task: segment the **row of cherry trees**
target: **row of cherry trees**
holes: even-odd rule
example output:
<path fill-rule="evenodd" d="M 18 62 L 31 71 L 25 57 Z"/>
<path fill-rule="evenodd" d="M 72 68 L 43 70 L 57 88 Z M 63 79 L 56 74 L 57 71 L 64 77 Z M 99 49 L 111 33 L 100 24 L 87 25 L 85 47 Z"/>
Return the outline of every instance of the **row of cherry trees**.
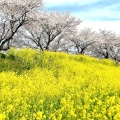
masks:
<path fill-rule="evenodd" d="M 100 58 L 104 58 L 108 59 L 109 58 L 113 59 L 117 61 L 120 61 L 120 35 L 115 33 L 111 31 L 103 30 L 99 30 L 98 32 L 94 31 L 90 28 L 86 28 L 79 30 L 77 28 L 78 25 L 82 24 L 82 20 L 76 18 L 72 16 L 69 12 L 62 13 L 54 12 L 56 11 L 50 12 L 44 11 L 43 6 L 42 0 L 1 0 L 0 3 L 0 50 L 6 50 L 10 49 L 10 46 L 13 45 L 17 47 L 29 46 L 30 47 L 42 50 L 42 51 L 46 50 L 57 51 L 64 51 L 69 53 L 82 54 L 87 54 L 93 56 L 99 57 Z"/>
<path fill-rule="evenodd" d="M 113 59 L 117 61 L 120 61 L 120 34 L 117 34 L 114 32 L 103 29 L 100 29 L 97 33 L 96 31 L 92 31 L 92 29 L 90 28 L 83 28 L 85 29 L 81 29 L 77 34 L 78 35 L 75 35 L 69 38 L 69 39 L 72 43 L 72 45 L 68 47 L 74 47 L 72 48 L 77 51 L 75 52 L 78 54 L 86 54 L 100 58 L 111 59 Z"/>

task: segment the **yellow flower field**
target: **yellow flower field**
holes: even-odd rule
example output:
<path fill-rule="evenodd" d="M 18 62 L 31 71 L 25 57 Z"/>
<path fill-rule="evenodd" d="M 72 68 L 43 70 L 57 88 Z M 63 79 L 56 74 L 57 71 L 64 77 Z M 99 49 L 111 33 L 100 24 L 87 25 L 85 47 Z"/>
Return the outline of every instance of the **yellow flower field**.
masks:
<path fill-rule="evenodd" d="M 109 60 L 101 60 L 83 55 L 69 55 L 65 53 L 53 52 L 49 52 L 45 51 L 45 52 L 29 49 L 24 49 L 16 50 L 12 49 L 7 53 L 6 58 L 0 58 L 0 120 L 120 120 L 120 66 L 116 62 Z"/>

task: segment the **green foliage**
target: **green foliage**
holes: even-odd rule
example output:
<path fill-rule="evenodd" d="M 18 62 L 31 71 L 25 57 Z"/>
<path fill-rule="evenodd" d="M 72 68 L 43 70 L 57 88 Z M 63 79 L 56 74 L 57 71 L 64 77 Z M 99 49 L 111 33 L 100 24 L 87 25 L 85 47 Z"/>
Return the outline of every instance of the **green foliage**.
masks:
<path fill-rule="evenodd" d="M 8 59 L 13 60 L 15 60 L 15 56 L 11 54 L 9 54 Z"/>
<path fill-rule="evenodd" d="M 0 53 L 0 58 L 4 58 L 2 59 L 6 58 L 6 55 L 2 53 Z"/>

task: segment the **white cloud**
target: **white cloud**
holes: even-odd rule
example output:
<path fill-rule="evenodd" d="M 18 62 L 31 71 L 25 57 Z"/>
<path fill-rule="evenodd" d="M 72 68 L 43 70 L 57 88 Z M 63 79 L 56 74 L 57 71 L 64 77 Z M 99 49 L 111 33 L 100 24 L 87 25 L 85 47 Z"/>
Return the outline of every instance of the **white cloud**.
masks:
<path fill-rule="evenodd" d="M 84 11 L 82 10 L 78 11 L 74 12 L 76 11 L 71 11 L 71 14 L 74 16 L 83 20 L 83 23 L 80 24 L 79 29 L 82 28 L 86 27 L 90 27 L 94 30 L 102 29 L 111 30 L 117 33 L 120 33 L 120 14 L 119 10 L 115 10 L 117 9 L 117 7 L 118 9 L 120 4 L 116 3 L 117 4 L 113 4 L 108 6 L 107 5 L 102 8 L 98 8 L 93 6 L 89 11 Z M 81 5 L 92 4 L 92 3 L 100 1 L 101 0 L 43 0 L 44 4 L 45 2 L 45 7 L 46 7 L 50 8 L 49 7 L 53 8 L 57 6 L 60 7 L 62 7 L 62 5 L 73 5 L 73 6 L 77 4 L 77 5 Z M 99 4 L 98 7 L 100 7 Z"/>
<path fill-rule="evenodd" d="M 87 11 L 81 11 L 71 12 L 72 14 L 73 15 L 84 20 L 84 19 L 87 20 L 99 20 L 97 19 L 102 20 L 106 19 L 113 20 L 118 20 L 119 19 L 120 21 L 120 14 L 119 10 L 116 10 L 120 4 L 115 4 L 113 5 L 108 6 L 101 8 L 91 8 L 91 10 Z"/>
<path fill-rule="evenodd" d="M 119 3 L 115 3 L 107 6 L 106 4 L 104 7 L 104 4 L 102 8 L 102 6 L 98 4 L 97 6 L 90 6 L 90 9 L 88 5 L 88 8 L 89 9 L 88 11 L 86 7 L 86 10 L 82 10 L 82 8 L 79 8 L 81 9 L 74 11 L 76 10 L 72 10 L 74 9 L 74 5 L 82 5 L 80 6 L 87 4 L 91 4 L 95 2 L 102 1 L 100 0 L 53 0 L 55 1 L 51 0 L 42 0 L 46 3 L 45 6 L 47 8 L 49 8 L 50 7 L 54 9 L 54 7 L 58 6 L 62 11 L 62 5 L 69 6 L 70 4 L 72 5 L 71 11 L 70 9 L 69 7 L 69 9 L 71 12 L 73 16 L 75 16 L 84 20 L 99 20 L 97 19 L 102 20 L 107 19 L 112 20 L 116 20 L 114 19 L 118 20 L 120 18 L 119 14 L 120 14 L 119 10 L 116 10 L 117 7 L 118 9 L 120 5 Z M 57 8 L 56 9 L 57 11 Z"/>
<path fill-rule="evenodd" d="M 43 2 L 44 2 L 46 7 L 58 6 L 59 5 L 72 4 L 83 5 L 95 2 L 99 1 L 101 0 L 43 0 Z"/>
<path fill-rule="evenodd" d="M 101 21 L 93 21 L 95 22 L 91 21 L 83 21 L 78 27 L 79 30 L 85 27 L 89 27 L 96 31 L 100 29 L 104 29 L 114 31 L 112 32 L 120 33 L 120 21 L 103 21 L 105 22 Z"/>

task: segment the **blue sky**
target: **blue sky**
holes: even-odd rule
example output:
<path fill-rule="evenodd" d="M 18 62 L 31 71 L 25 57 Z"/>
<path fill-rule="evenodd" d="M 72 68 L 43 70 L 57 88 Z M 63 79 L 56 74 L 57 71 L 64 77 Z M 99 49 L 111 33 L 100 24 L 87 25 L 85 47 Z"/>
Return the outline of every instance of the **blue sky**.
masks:
<path fill-rule="evenodd" d="M 119 32 L 120 26 L 120 0 L 43 0 L 43 1 L 45 4 L 45 9 L 47 9 L 49 11 L 57 11 L 59 12 L 70 11 L 72 15 L 83 20 L 83 23 L 81 24 L 86 24 L 85 28 L 86 26 L 91 27 L 93 26 L 93 28 L 99 29 L 99 27 L 107 29 L 113 29 L 111 30 Z M 91 23 L 91 26 L 90 25 Z"/>

